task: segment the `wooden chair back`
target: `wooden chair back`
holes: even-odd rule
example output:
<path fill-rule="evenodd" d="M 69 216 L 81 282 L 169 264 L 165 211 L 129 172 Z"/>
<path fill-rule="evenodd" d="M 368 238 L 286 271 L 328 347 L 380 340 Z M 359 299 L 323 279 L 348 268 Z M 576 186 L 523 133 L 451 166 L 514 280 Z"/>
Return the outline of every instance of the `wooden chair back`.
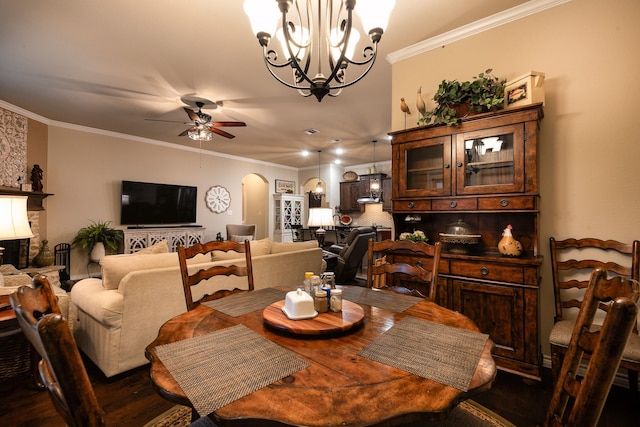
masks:
<path fill-rule="evenodd" d="M 544 426 L 596 426 L 622 357 L 625 346 L 635 324 L 638 311 L 637 303 L 640 293 L 637 281 L 628 280 L 619 276 L 608 278 L 606 270 L 596 268 L 592 274 L 573 331 L 572 335 L 552 397 Z M 604 302 L 608 308 L 602 327 L 594 327 L 594 316 Z M 584 375 L 581 380 L 577 374 L 579 367 L 585 363 L 584 355 L 589 355 Z"/>
<path fill-rule="evenodd" d="M 217 241 L 213 241 L 201 244 L 199 243 L 189 247 L 178 246 L 178 254 L 185 297 L 188 311 L 194 309 L 199 303 L 216 299 L 238 292 L 250 291 L 254 290 L 254 284 L 252 264 L 250 244 L 249 240 L 245 240 L 243 243 L 230 241 L 221 242 Z M 214 251 L 220 251 L 225 252 L 234 251 L 240 253 L 244 253 L 246 262 L 245 266 L 229 265 L 213 266 L 206 269 L 201 269 L 191 274 L 187 260 L 195 257 L 200 254 L 208 254 Z M 206 294 L 196 300 L 193 299 L 193 295 L 192 288 L 218 275 L 225 275 L 246 276 L 248 285 L 247 289 L 222 289 L 218 290 L 212 294 Z"/>
<path fill-rule="evenodd" d="M 368 245 L 367 287 L 374 287 L 375 277 L 404 277 L 413 281 L 423 282 L 427 287 L 429 294 L 425 295 L 417 290 L 410 290 L 405 287 L 385 283 L 384 287 L 396 292 L 418 296 L 435 301 L 436 297 L 440 256 L 441 252 L 441 242 L 436 242 L 433 246 L 423 242 L 416 242 L 405 240 L 386 240 L 377 242 L 370 238 Z M 386 255 L 398 251 L 408 252 L 411 256 L 423 257 L 431 264 L 427 267 L 423 261 L 418 261 L 414 264 L 402 263 L 392 263 L 386 261 Z"/>
<path fill-rule="evenodd" d="M 256 239 L 256 224 L 227 224 L 226 227 L 227 236 L 227 240 L 234 241 L 242 243 L 248 236 L 252 237 L 248 240 Z"/>
<path fill-rule="evenodd" d="M 65 319 L 60 313 L 56 298 L 46 277 L 36 276 L 31 287 L 23 286 L 9 296 L 20 326 L 26 337 L 42 358 L 38 365 L 40 377 L 52 400 L 55 408 L 69 426 L 78 427 L 85 426 L 92 427 L 105 425 L 105 414 L 98 402 L 87 374 L 74 338 Z"/>
<path fill-rule="evenodd" d="M 597 268 L 606 270 L 612 274 L 635 280 L 640 280 L 640 241 L 636 240 L 629 244 L 613 240 L 603 240 L 592 238 L 557 240 L 551 236 L 550 241 L 550 250 L 555 302 L 554 327 L 550 336 L 552 367 L 552 374 L 554 381 L 557 379 L 570 336 L 572 325 L 582 304 L 586 289 L 590 282 L 590 272 Z M 640 358 L 637 350 L 625 353 L 635 354 L 635 360 L 624 357 L 621 366 L 628 370 L 630 389 L 637 393 L 638 387 L 638 372 L 640 368 Z M 605 304 L 601 304 L 596 323 L 600 323 L 604 313 L 609 307 Z M 636 336 L 632 339 L 634 346 L 640 346 L 637 325 L 633 329 Z"/>

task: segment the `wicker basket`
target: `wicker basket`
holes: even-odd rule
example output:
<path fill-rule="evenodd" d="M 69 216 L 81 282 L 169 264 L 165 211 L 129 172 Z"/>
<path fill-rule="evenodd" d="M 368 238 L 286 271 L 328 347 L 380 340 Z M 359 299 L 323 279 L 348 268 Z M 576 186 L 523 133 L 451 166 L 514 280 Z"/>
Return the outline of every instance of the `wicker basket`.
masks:
<path fill-rule="evenodd" d="M 0 338 L 0 380 L 3 380 L 15 377 L 28 373 L 30 369 L 30 344 L 19 329 L 14 334 L 6 334 Z"/>

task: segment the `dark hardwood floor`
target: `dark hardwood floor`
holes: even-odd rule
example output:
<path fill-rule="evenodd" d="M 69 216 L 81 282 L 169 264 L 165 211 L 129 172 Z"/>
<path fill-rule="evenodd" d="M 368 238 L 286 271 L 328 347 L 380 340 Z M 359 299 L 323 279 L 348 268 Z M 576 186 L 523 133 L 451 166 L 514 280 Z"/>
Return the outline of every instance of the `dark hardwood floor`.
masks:
<path fill-rule="evenodd" d="M 140 427 L 174 405 L 164 400 L 157 395 L 149 379 L 147 365 L 116 377 L 108 379 L 89 361 L 84 360 L 98 398 L 107 414 L 108 426 Z M 475 397 L 473 399 L 520 427 L 538 426 L 542 423 L 551 394 L 551 382 L 549 369 L 545 369 L 542 383 L 524 382 L 521 377 L 503 372 L 499 372 L 491 390 Z M 0 406 L 0 425 L 32 427 L 40 426 L 55 427 L 65 425 L 55 411 L 46 392 L 34 390 L 30 377 L 24 375 L 19 377 L 0 381 L 0 395 L 2 399 Z M 606 427 L 637 426 L 640 421 L 640 406 L 637 399 L 628 389 L 614 386 L 611 391 L 598 426 Z"/>

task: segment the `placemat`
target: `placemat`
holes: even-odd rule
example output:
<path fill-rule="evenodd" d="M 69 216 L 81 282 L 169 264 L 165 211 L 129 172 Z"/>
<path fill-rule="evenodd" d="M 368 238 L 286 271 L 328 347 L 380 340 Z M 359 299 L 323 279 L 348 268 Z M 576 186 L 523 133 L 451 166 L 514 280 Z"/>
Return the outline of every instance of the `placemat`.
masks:
<path fill-rule="evenodd" d="M 447 326 L 407 316 L 359 352 L 360 356 L 379 362 L 464 391 L 468 391 L 469 384 L 475 371 L 489 335 Z"/>
<path fill-rule="evenodd" d="M 305 368 L 309 367 L 308 363 L 299 358 L 295 354 L 268 340 L 243 325 L 237 325 L 208 334 L 156 347 L 156 353 L 183 390 L 199 414 L 204 416 L 236 400 Z"/>
<path fill-rule="evenodd" d="M 373 290 L 368 288 L 355 287 L 343 287 L 343 298 L 356 303 L 373 306 L 398 312 L 404 311 L 416 304 L 425 300 L 422 298 L 390 292 Z"/>
<path fill-rule="evenodd" d="M 202 304 L 233 317 L 238 317 L 256 310 L 260 310 L 265 308 L 274 302 L 284 299 L 286 295 L 286 291 L 270 288 L 266 288 L 259 290 L 239 293 L 215 300 L 205 302 Z"/>

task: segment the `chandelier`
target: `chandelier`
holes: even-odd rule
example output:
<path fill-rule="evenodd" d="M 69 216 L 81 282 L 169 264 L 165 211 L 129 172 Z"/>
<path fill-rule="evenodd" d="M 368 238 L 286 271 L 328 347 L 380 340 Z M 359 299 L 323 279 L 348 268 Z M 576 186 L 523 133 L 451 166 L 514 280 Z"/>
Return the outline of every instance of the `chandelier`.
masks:
<path fill-rule="evenodd" d="M 198 124 L 198 125 L 188 131 L 188 137 L 193 140 L 200 141 L 208 141 L 212 140 L 213 133 L 206 126 L 202 124 Z"/>
<path fill-rule="evenodd" d="M 313 196 L 315 200 L 322 200 L 322 198 L 324 194 L 322 183 L 320 177 L 320 154 L 322 150 L 318 150 L 318 181 L 314 191 Z"/>
<path fill-rule="evenodd" d="M 268 0 L 245 0 L 244 9 L 251 22 L 252 29 L 262 47 L 265 64 L 273 77 L 286 86 L 297 90 L 304 98 L 313 95 L 320 101 L 327 95 L 334 97 L 339 95 L 343 89 L 360 81 L 371 70 L 377 55 L 377 45 L 380 40 L 388 22 L 390 13 L 395 4 L 395 0 L 357 0 L 358 5 L 356 9 L 356 0 L 317 0 L 317 4 L 314 8 L 311 0 L 277 0 L 278 9 Z M 353 10 L 359 16 L 364 30 L 368 32 L 371 43 L 366 43 L 362 49 L 361 58 L 353 56 L 361 34 L 354 25 Z M 291 80 L 285 78 L 286 73 L 277 70 L 289 68 L 293 71 Z M 355 69 L 353 80 L 348 79 L 347 70 L 351 71 L 355 67 L 365 67 Z M 273 36 L 279 41 L 280 51 L 271 43 Z"/>

